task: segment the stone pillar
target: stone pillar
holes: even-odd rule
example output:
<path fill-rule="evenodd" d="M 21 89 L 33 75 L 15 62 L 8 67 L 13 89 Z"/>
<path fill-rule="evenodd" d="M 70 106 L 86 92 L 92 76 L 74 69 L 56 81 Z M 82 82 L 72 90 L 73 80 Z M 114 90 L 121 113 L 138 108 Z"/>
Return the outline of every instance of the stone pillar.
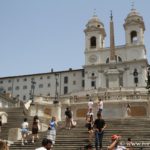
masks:
<path fill-rule="evenodd" d="M 52 108 L 52 116 L 55 116 L 57 120 L 57 121 L 61 121 L 62 120 L 61 115 L 61 104 L 57 103 L 59 104 L 54 104 Z"/>

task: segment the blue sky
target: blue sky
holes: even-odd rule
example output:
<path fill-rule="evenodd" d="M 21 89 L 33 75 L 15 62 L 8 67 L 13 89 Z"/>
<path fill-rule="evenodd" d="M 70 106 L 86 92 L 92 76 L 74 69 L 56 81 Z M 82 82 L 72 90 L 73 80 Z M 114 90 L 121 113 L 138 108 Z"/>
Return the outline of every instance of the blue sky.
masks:
<path fill-rule="evenodd" d="M 96 9 L 96 14 L 104 24 L 107 36 L 106 39 L 106 47 L 109 47 L 109 22 L 110 10 L 114 11 L 113 12 L 115 29 L 115 45 L 121 45 L 125 44 L 125 34 L 123 26 L 124 20 L 127 15 L 130 11 L 131 7 L 131 0 L 0 0 L 0 77 L 9 76 L 29 74 L 49 72 L 52 68 L 56 71 L 66 70 L 70 68 L 77 69 L 81 69 L 84 64 L 84 48 L 85 50 L 84 32 L 85 26 L 88 21 L 93 15 L 94 9 Z M 143 16 L 145 23 L 146 28 L 145 35 L 145 43 L 149 61 L 150 59 L 150 41 L 149 43 L 150 35 L 150 7 L 150 0 L 135 0 L 135 7 L 138 11 Z"/>

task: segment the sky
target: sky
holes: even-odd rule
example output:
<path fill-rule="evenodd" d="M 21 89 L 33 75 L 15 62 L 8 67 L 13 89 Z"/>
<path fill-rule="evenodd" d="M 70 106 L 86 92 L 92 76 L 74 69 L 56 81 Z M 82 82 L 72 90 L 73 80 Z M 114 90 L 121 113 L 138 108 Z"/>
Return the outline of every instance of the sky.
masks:
<path fill-rule="evenodd" d="M 131 9 L 132 0 L 0 0 L 0 77 L 33 74 L 50 72 L 52 67 L 54 71 L 59 71 L 68 70 L 69 68 L 76 69 L 81 69 L 84 64 L 85 37 L 84 32 L 85 26 L 90 18 L 93 16 L 95 9 L 96 14 L 99 18 L 104 24 L 106 33 L 106 47 L 109 47 L 109 30 L 110 10 L 112 10 L 114 18 L 115 36 L 115 45 L 125 45 L 125 32 L 123 27 L 124 21 Z M 144 39 L 145 37 L 145 44 L 147 51 L 147 56 L 150 63 L 150 14 L 150 0 L 134 0 L 134 6 L 144 19 L 146 29 Z"/>

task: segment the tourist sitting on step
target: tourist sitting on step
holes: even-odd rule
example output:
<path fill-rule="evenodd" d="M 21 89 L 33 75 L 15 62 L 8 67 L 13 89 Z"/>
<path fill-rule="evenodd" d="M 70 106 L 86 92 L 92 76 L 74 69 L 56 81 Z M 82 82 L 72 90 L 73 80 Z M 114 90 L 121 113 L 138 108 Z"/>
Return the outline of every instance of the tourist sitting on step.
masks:
<path fill-rule="evenodd" d="M 71 129 L 72 123 L 72 114 L 71 110 L 67 107 L 65 113 L 66 118 L 65 122 L 66 120 L 65 127 L 67 129 Z"/>
<path fill-rule="evenodd" d="M 38 133 L 39 129 L 38 125 L 39 123 L 39 121 L 38 116 L 34 116 L 32 126 L 32 142 L 33 144 L 35 140 L 36 139 L 34 138 L 39 139 Z"/>
<path fill-rule="evenodd" d="M 34 149 L 37 150 L 52 150 L 53 144 L 52 146 L 52 141 L 48 139 L 44 138 L 42 141 L 42 147 Z"/>
<path fill-rule="evenodd" d="M 57 125 L 56 121 L 56 117 L 53 116 L 49 124 L 48 130 L 47 133 L 47 139 L 50 139 L 51 140 L 53 144 L 55 144 L 56 136 L 56 127 Z"/>
<path fill-rule="evenodd" d="M 21 126 L 22 140 L 22 145 L 24 145 L 24 143 L 27 143 L 27 136 L 29 132 L 28 127 L 29 129 L 29 123 L 27 122 L 27 118 L 24 118 L 24 120 Z"/>
<path fill-rule="evenodd" d="M 125 146 L 120 145 L 121 136 L 119 136 L 115 134 L 116 135 L 112 135 L 111 138 L 111 142 L 112 140 L 111 144 L 107 147 L 107 150 L 130 150 L 130 149 L 125 147 Z"/>

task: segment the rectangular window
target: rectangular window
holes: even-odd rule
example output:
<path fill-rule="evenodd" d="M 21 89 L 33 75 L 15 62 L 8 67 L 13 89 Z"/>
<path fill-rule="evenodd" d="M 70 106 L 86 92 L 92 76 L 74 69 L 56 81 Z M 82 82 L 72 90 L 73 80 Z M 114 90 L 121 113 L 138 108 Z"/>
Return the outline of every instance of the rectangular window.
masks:
<path fill-rule="evenodd" d="M 47 79 L 50 79 L 50 76 L 47 76 Z"/>
<path fill-rule="evenodd" d="M 64 83 L 67 84 L 68 82 L 68 77 L 66 75 L 64 78 Z"/>
<path fill-rule="evenodd" d="M 19 82 L 19 79 L 17 79 L 17 82 Z"/>
<path fill-rule="evenodd" d="M 27 87 L 25 84 L 23 87 L 24 90 L 28 88 Z"/>
<path fill-rule="evenodd" d="M 11 80 L 8 80 L 8 83 L 11 83 Z"/>
<path fill-rule="evenodd" d="M 43 78 L 41 75 L 40 79 L 42 80 Z"/>
<path fill-rule="evenodd" d="M 51 85 L 52 84 L 48 83 L 48 87 L 51 87 Z"/>
<path fill-rule="evenodd" d="M 95 81 L 91 81 L 91 87 L 95 87 Z"/>
<path fill-rule="evenodd" d="M 73 85 L 76 85 L 76 81 L 73 81 Z"/>
<path fill-rule="evenodd" d="M 73 76 L 76 76 L 76 73 L 73 73 Z"/>
<path fill-rule="evenodd" d="M 25 77 L 23 81 L 27 81 L 27 77 L 26 79 Z"/>
<path fill-rule="evenodd" d="M 12 89 L 12 87 L 8 87 L 8 91 L 11 91 Z"/>
<path fill-rule="evenodd" d="M 68 87 L 66 85 L 64 88 L 64 94 L 67 94 L 68 92 Z"/>
<path fill-rule="evenodd" d="M 40 83 L 39 88 L 43 88 L 43 84 L 41 84 Z"/>
<path fill-rule="evenodd" d="M 19 90 L 19 86 L 15 86 L 17 87 L 14 89 Z"/>
<path fill-rule="evenodd" d="M 3 82 L 4 81 L 0 81 L 1 85 Z"/>

